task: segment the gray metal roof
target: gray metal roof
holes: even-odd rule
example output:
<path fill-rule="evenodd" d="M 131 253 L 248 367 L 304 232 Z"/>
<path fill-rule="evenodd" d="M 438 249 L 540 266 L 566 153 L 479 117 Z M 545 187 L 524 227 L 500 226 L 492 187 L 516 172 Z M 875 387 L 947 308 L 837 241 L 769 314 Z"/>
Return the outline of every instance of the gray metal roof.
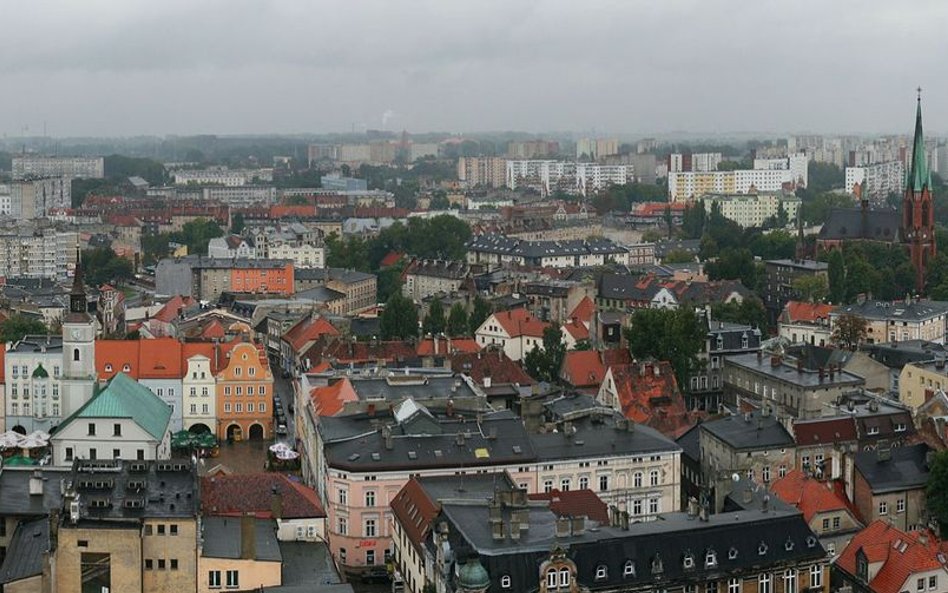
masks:
<path fill-rule="evenodd" d="M 794 439 L 778 420 L 773 416 L 763 416 L 758 411 L 741 416 L 731 416 L 706 422 L 700 425 L 702 431 L 706 431 L 735 450 L 755 450 L 794 447 Z"/>
<path fill-rule="evenodd" d="M 19 523 L 9 545 L 0 572 L 0 584 L 6 584 L 42 574 L 43 568 L 44 555 L 50 548 L 49 520 L 45 517 L 28 522 Z"/>
<path fill-rule="evenodd" d="M 48 514 L 49 510 L 60 507 L 62 499 L 60 487 L 62 480 L 68 478 L 71 473 L 70 469 L 45 467 L 41 469 L 33 467 L 4 467 L 0 472 L 0 517 L 19 517 L 42 516 Z M 43 484 L 43 495 L 29 495 L 29 482 L 34 473 L 41 477 Z"/>
<path fill-rule="evenodd" d="M 909 302 L 893 302 L 873 300 L 866 300 L 865 302 L 837 307 L 830 315 L 834 317 L 845 314 L 850 314 L 873 320 L 916 321 L 928 320 L 948 312 L 948 301 L 917 300 Z"/>
<path fill-rule="evenodd" d="M 863 385 L 865 382 L 863 378 L 843 370 L 836 371 L 831 378 L 829 371 L 824 371 L 824 376 L 821 380 L 819 371 L 805 368 L 799 369 L 785 359 L 775 366 L 772 357 L 763 356 L 759 359 L 756 353 L 749 353 L 724 357 L 725 366 L 736 366 L 758 374 L 806 388 L 816 387 L 855 386 Z"/>
<path fill-rule="evenodd" d="M 863 476 L 874 494 L 924 488 L 929 476 L 930 471 L 927 462 L 927 455 L 930 449 L 925 443 L 914 445 L 889 449 L 890 459 L 880 460 L 878 451 L 866 451 L 858 452 L 855 457 L 856 470 Z"/>
<path fill-rule="evenodd" d="M 216 558 L 237 559 L 241 558 L 241 518 L 219 517 L 205 517 L 202 521 L 202 533 L 203 547 L 201 555 L 210 558 Z M 276 534 L 276 525 L 275 521 L 263 519 L 254 519 L 256 540 L 255 545 L 255 559 L 259 561 L 267 561 L 282 562 L 282 557 Z"/>

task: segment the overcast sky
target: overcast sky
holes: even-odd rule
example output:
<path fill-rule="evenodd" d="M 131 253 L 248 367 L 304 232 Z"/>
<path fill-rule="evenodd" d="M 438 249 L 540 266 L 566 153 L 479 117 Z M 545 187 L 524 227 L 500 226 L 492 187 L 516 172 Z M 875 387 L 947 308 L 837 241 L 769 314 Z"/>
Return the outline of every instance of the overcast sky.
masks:
<path fill-rule="evenodd" d="M 42 134 L 44 120 L 50 136 L 163 134 L 314 133 L 382 128 L 413 131 L 562 130 L 605 133 L 783 131 L 850 132 L 911 132 L 916 86 L 922 85 L 927 130 L 948 130 L 948 2 L 875 0 L 688 1 L 504 0 L 255 1 L 245 0 L 109 0 L 8 2 L 3 2 L 3 32 L 0 36 L 0 135 Z"/>

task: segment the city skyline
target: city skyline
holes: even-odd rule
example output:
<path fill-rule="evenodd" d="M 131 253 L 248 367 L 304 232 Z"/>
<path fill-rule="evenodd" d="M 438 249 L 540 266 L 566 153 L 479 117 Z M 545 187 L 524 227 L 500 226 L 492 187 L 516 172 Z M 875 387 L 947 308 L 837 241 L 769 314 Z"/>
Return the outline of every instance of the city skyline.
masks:
<path fill-rule="evenodd" d="M 933 137 L 947 130 L 948 113 L 937 98 L 948 94 L 945 83 L 933 76 L 948 45 L 935 24 L 948 17 L 948 6 L 933 2 L 906 7 L 889 3 L 758 3 L 732 10 L 726 3 L 601 4 L 596 10 L 566 2 L 479 3 L 475 6 L 437 3 L 287 3 L 217 2 L 120 3 L 104 0 L 78 8 L 67 3 L 17 6 L 13 27 L 0 43 L 6 59 L 0 69 L 10 91 L 0 98 L 0 135 L 61 137 L 197 134 L 315 134 L 379 129 L 464 133 L 510 130 L 538 133 L 558 130 L 628 136 L 675 133 L 697 135 L 813 133 L 908 133 L 915 87 L 922 86 L 927 118 Z"/>

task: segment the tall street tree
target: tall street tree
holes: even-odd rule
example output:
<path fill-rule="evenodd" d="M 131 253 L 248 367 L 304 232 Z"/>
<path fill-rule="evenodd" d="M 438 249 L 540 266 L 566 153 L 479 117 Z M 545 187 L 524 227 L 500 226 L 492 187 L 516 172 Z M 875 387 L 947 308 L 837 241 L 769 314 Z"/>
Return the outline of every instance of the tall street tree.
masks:
<path fill-rule="evenodd" d="M 383 339 L 387 340 L 412 338 L 417 337 L 418 329 L 418 316 L 414 305 L 411 300 L 404 296 L 399 292 L 394 292 L 387 302 L 380 318 L 380 328 Z"/>
<path fill-rule="evenodd" d="M 469 331 L 469 317 L 462 303 L 456 302 L 449 310 L 447 322 L 447 334 L 451 337 L 462 337 L 472 335 Z"/>
<path fill-rule="evenodd" d="M 852 314 L 846 313 L 837 317 L 835 321 L 835 327 L 832 334 L 832 341 L 840 346 L 855 350 L 859 344 L 867 338 L 868 322 L 864 317 Z"/>
<path fill-rule="evenodd" d="M 676 377 L 680 385 L 686 385 L 689 376 L 698 369 L 699 361 L 697 356 L 705 343 L 707 328 L 702 326 L 696 314 L 687 307 L 674 310 L 656 309 L 642 309 L 632 315 L 629 327 L 624 331 L 633 357 L 641 359 L 653 358 L 660 361 L 668 361 L 675 370 Z"/>
<path fill-rule="evenodd" d="M 436 298 L 432 300 L 429 306 L 428 312 L 424 319 L 422 331 L 424 335 L 439 335 L 445 331 L 446 323 L 444 309 L 440 299 Z"/>

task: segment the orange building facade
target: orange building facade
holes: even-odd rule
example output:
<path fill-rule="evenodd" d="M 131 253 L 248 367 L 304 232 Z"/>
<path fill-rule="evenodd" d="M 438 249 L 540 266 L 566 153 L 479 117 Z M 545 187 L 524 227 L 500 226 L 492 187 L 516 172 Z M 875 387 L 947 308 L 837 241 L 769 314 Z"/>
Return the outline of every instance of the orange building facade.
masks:
<path fill-rule="evenodd" d="M 292 262 L 287 262 L 281 267 L 235 267 L 231 269 L 231 280 L 230 287 L 234 292 L 255 293 L 266 293 L 290 295 L 294 293 L 294 270 Z"/>
<path fill-rule="evenodd" d="M 217 438 L 240 440 L 251 438 L 258 439 L 271 438 L 273 431 L 273 376 L 267 363 L 266 354 L 251 342 L 237 342 L 226 355 L 226 360 L 217 376 Z"/>

